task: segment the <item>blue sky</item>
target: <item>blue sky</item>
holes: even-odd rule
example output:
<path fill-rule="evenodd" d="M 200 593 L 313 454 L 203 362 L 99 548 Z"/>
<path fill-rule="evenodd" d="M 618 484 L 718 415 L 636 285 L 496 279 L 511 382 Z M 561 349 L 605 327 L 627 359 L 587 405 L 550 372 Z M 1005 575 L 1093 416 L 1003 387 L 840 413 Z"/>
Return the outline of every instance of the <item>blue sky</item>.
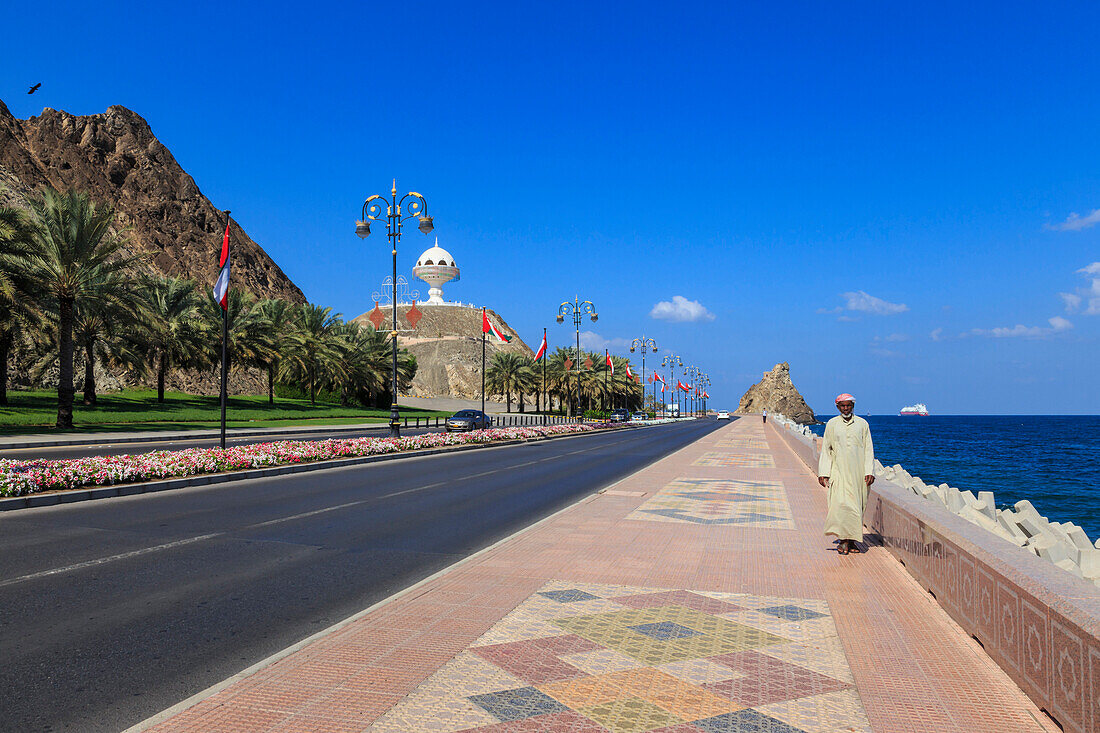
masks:
<path fill-rule="evenodd" d="M 0 97 L 21 118 L 47 106 L 87 115 L 120 103 L 140 113 L 216 206 L 228 209 L 311 298 L 350 316 L 364 312 L 390 264 L 384 236 L 358 240 L 352 232 L 364 197 L 397 185 L 426 195 L 440 241 L 457 259 L 463 279 L 444 288 L 445 297 L 495 308 L 531 344 L 549 327 L 552 347 L 572 340 L 571 326 L 554 323 L 557 305 L 575 295 L 594 301 L 601 315 L 586 343 L 622 354 L 627 340 L 645 335 L 712 375 L 712 405 L 734 407 L 747 386 L 778 361 L 790 361 L 794 381 L 815 409 L 829 412 L 836 392 L 853 392 L 860 412 L 883 414 L 920 400 L 936 413 L 1100 413 L 1097 369 L 1100 298 L 1100 214 L 1100 101 L 1094 35 L 1100 8 L 1087 3 L 859 3 L 649 4 L 645 3 L 363 4 L 61 4 L 38 10 L 26 3 L 6 9 Z M 398 257 L 405 274 L 429 241 L 408 226 Z"/>

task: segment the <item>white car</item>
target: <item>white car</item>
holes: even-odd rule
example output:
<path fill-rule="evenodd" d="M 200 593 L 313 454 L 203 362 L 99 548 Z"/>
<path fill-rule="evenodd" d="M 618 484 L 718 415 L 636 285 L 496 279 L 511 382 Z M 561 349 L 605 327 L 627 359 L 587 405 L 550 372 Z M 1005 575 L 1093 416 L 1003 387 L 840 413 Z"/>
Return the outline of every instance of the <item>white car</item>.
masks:
<path fill-rule="evenodd" d="M 731 420 L 730 415 L 728 411 L 724 410 L 720 410 L 717 414 L 717 420 Z"/>

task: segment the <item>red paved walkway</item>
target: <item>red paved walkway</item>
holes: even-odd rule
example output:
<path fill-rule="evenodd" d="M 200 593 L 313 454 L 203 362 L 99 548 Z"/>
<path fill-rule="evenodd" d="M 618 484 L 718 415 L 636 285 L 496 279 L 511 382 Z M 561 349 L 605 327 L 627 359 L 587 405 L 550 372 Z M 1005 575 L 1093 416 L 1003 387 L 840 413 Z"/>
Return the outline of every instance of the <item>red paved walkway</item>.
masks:
<path fill-rule="evenodd" d="M 821 532 L 824 492 L 770 427 L 750 418 L 734 422 L 618 484 L 456 567 L 156 726 L 155 731 L 589 731 L 689 733 L 720 731 L 998 731 L 1055 731 L 1055 727 L 881 548 L 841 558 Z"/>

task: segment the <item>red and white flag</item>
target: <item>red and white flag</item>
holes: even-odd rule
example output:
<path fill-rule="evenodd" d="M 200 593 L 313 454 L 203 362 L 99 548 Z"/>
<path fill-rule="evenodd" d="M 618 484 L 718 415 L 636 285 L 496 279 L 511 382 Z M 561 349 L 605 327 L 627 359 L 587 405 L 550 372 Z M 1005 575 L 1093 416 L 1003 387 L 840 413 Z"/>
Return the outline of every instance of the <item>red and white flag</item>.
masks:
<path fill-rule="evenodd" d="M 654 381 L 659 381 L 664 385 L 665 385 L 665 381 L 662 376 L 658 373 L 654 372 Z"/>
<path fill-rule="evenodd" d="M 213 288 L 213 294 L 215 299 L 221 306 L 223 310 L 227 310 L 228 292 L 230 277 L 230 251 L 229 246 L 230 224 L 227 220 L 220 257 L 219 266 L 222 268 Z"/>
<path fill-rule="evenodd" d="M 610 371 L 610 375 L 613 376 L 614 374 L 614 366 L 609 354 L 609 353 L 605 348 L 606 365 Z"/>
<path fill-rule="evenodd" d="M 483 327 L 482 329 L 483 333 L 492 333 L 503 343 L 507 343 L 511 341 L 511 337 L 504 334 L 491 324 L 484 309 L 483 310 Z"/>
<path fill-rule="evenodd" d="M 631 371 L 629 363 L 627 363 L 626 368 L 626 374 L 627 378 L 632 380 L 636 377 L 635 376 Z"/>
<path fill-rule="evenodd" d="M 661 380 L 662 386 L 662 394 L 664 394 L 666 390 L 666 385 L 663 380 Z"/>
<path fill-rule="evenodd" d="M 542 359 L 546 352 L 547 348 L 547 337 L 545 332 L 539 349 L 534 358 L 535 361 Z"/>
<path fill-rule="evenodd" d="M 677 380 L 677 388 L 685 392 L 690 392 L 691 386 L 683 384 L 681 380 Z"/>

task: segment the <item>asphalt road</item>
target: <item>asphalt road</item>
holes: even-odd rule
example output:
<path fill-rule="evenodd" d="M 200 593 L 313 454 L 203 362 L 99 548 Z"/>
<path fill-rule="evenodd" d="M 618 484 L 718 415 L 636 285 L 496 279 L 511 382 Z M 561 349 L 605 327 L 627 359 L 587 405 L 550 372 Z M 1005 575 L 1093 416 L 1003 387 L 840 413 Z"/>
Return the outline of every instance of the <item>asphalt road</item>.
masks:
<path fill-rule="evenodd" d="M 717 421 L 703 420 L 639 429 L 143 495 L 18 511 L 0 517 L 0 680 L 0 731 L 120 731 L 343 619 L 716 429 Z"/>

